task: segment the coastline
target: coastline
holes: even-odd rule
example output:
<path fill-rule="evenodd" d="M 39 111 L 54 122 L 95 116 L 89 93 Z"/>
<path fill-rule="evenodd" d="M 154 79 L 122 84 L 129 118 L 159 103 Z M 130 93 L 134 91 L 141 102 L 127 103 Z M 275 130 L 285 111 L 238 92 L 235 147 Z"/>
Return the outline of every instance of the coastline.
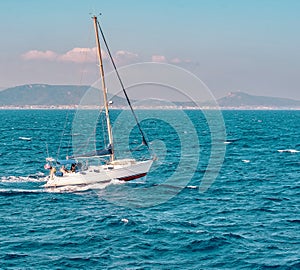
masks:
<path fill-rule="evenodd" d="M 270 110 L 280 110 L 284 111 L 288 110 L 295 111 L 300 110 L 300 107 L 288 107 L 254 106 L 250 106 L 228 107 L 216 107 L 204 106 L 200 107 L 190 106 L 157 106 L 153 107 L 141 106 L 136 106 L 134 110 L 223 110 L 259 110 L 263 111 Z M 80 109 L 89 110 L 98 110 L 103 107 L 95 106 L 91 106 L 69 105 L 24 105 L 20 106 L 14 105 L 7 106 L 0 106 L 0 110 L 76 110 Z M 109 109 L 114 110 L 129 110 L 129 108 L 125 106 L 113 106 Z"/>

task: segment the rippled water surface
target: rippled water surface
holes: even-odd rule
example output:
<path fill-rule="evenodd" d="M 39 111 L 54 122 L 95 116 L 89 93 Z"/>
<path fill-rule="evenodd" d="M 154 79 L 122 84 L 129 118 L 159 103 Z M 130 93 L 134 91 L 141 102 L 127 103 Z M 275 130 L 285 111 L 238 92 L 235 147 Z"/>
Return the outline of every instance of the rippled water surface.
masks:
<path fill-rule="evenodd" d="M 210 130 L 202 114 L 196 111 L 184 112 L 195 128 L 199 140 L 189 140 L 188 145 L 194 152 L 184 151 L 179 130 L 190 136 L 192 130 L 172 111 L 141 111 L 145 119 L 142 124 L 149 140 L 153 142 L 158 158 L 147 178 L 125 183 L 115 180 L 106 186 L 67 188 L 48 190 L 43 188 L 47 174 L 43 167 L 47 156 L 62 157 L 71 153 L 72 137 L 80 140 L 82 134 L 74 133 L 72 127 L 75 111 L 1 110 L 0 115 L 0 269 L 7 269 L 188 269 L 300 269 L 300 261 L 300 111 L 223 111 L 227 138 L 216 143 L 225 145 L 226 153 L 223 165 L 217 178 L 206 192 L 201 193 L 198 188 L 210 160 L 212 140 L 210 136 Z M 180 160 L 187 160 L 198 165 L 193 169 L 191 164 L 192 174 L 188 173 L 189 168 L 181 168 L 177 176 L 187 181 L 185 186 L 164 184 L 180 166 Z M 129 134 L 132 150 L 140 140 L 134 128 Z M 137 201 L 132 192 L 138 189 L 143 191 Z M 160 205 L 158 198 L 170 198 Z M 142 207 L 147 200 L 152 207 Z M 121 113 L 114 111 L 113 120 Z M 151 191 L 160 186 L 156 195 Z M 123 140 L 121 135 L 118 140 L 121 146 Z M 198 148 L 200 152 L 200 158 L 195 153 Z M 134 156 L 141 155 L 139 150 Z M 191 180 L 186 175 L 192 175 Z"/>

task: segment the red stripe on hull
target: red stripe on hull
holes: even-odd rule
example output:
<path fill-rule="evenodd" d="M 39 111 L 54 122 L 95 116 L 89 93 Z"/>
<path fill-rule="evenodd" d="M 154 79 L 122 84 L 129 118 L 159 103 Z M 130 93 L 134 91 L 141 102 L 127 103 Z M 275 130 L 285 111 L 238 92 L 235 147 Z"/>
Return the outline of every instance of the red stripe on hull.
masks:
<path fill-rule="evenodd" d="M 128 181 L 132 180 L 146 176 L 147 173 L 141 173 L 143 174 L 139 174 L 125 177 L 119 178 L 118 178 L 119 180 Z"/>

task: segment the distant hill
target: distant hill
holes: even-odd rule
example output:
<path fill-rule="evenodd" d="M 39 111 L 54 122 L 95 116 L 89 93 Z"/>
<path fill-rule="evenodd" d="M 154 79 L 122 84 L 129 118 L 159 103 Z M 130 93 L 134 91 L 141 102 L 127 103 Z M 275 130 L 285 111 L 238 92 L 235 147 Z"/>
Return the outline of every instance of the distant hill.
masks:
<path fill-rule="evenodd" d="M 63 105 L 67 106 L 78 105 L 84 95 L 91 87 L 87 85 L 80 86 L 76 85 L 58 85 L 36 84 L 30 84 L 28 85 L 23 85 L 10 88 L 0 91 L 0 106 L 25 106 L 29 105 L 44 106 L 58 106 Z M 118 97 L 114 97 L 113 100 L 114 102 L 118 101 L 122 105 L 124 105 L 126 101 L 123 99 Z M 97 100 L 90 100 L 88 105 L 99 105 Z M 97 88 L 93 90 L 98 91 Z"/>
<path fill-rule="evenodd" d="M 89 87 L 89 86 L 60 85 L 33 84 L 28 85 L 24 85 L 6 89 L 0 92 L 0 106 L 11 105 L 17 106 L 32 105 L 68 105 L 79 104 L 80 100 Z"/>
<path fill-rule="evenodd" d="M 300 101 L 291 99 L 283 98 L 272 97 L 262 96 L 258 96 L 250 95 L 246 93 L 242 92 L 231 92 L 226 96 L 224 97 L 219 99 L 218 102 L 220 107 L 270 107 L 281 108 L 285 107 L 287 108 L 296 107 L 300 107 Z"/>
<path fill-rule="evenodd" d="M 76 85 L 58 85 L 36 84 L 28 84 L 10 88 L 0 91 L 0 107 L 11 106 L 63 106 L 71 106 L 78 105 L 87 91 L 91 87 L 87 85 L 80 86 Z M 256 96 L 241 92 L 231 92 L 228 95 L 217 100 L 220 107 L 226 109 L 234 108 L 241 109 L 249 109 L 270 108 L 287 109 L 300 108 L 300 101 L 284 98 L 279 98 L 263 96 Z M 169 106 L 168 103 L 154 99 L 138 103 L 138 107 L 165 108 L 174 106 L 178 106 L 188 108 L 192 108 L 195 106 L 193 102 L 175 102 Z M 115 108 L 120 107 L 127 106 L 126 100 L 121 97 L 115 96 L 108 99 L 113 101 Z M 203 102 L 199 104 L 206 108 L 214 106 L 207 102 Z M 88 105 L 98 105 L 99 101 L 95 100 L 91 100 Z M 91 89 L 98 92 L 99 90 L 93 88 Z M 136 102 L 132 99 L 132 103 Z"/>

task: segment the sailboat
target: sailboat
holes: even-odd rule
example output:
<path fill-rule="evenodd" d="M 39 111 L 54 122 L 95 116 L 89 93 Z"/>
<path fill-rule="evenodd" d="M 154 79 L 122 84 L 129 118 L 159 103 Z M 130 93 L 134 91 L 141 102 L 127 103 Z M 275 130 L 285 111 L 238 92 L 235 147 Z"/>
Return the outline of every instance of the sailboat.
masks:
<path fill-rule="evenodd" d="M 111 61 L 121 85 L 125 97 L 133 115 L 142 138 L 142 143 L 149 148 L 149 145 L 142 130 L 125 89 L 109 49 L 99 22 L 96 16 L 92 16 L 95 32 L 97 52 L 99 63 L 100 74 L 102 87 L 106 121 L 109 144 L 107 148 L 80 155 L 68 157 L 64 160 L 56 160 L 50 157 L 46 158 L 47 163 L 44 167 L 50 171 L 49 177 L 45 185 L 46 188 L 79 185 L 87 185 L 99 183 L 106 183 L 116 179 L 126 181 L 137 179 L 146 176 L 152 166 L 153 158 L 140 161 L 132 158 L 122 159 L 117 159 L 115 155 L 113 135 L 109 111 L 109 104 L 107 96 L 107 88 L 106 88 L 100 43 L 99 36 L 99 29 Z M 101 160 L 103 160 L 103 156 L 108 156 L 109 158 L 104 164 L 96 165 L 83 166 L 85 159 L 94 158 Z M 72 165 L 70 170 L 65 169 L 65 167 Z M 59 171 L 55 168 L 58 166 L 62 166 Z"/>

